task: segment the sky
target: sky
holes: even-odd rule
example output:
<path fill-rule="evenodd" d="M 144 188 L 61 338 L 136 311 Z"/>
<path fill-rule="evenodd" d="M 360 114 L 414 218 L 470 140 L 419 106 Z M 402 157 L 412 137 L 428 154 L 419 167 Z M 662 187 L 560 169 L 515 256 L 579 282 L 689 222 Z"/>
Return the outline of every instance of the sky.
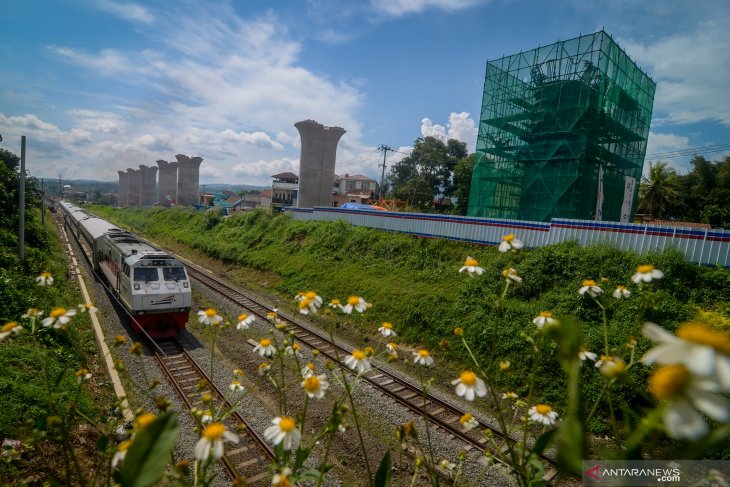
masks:
<path fill-rule="evenodd" d="M 0 9 L 0 122 L 1 148 L 20 154 L 20 136 L 27 135 L 27 169 L 35 177 L 118 181 L 117 171 L 174 160 L 175 153 L 203 157 L 200 183 L 270 185 L 272 174 L 298 170 L 300 143 L 294 122 L 309 119 L 347 130 L 338 146 L 336 174 L 364 174 L 380 180 L 383 153 L 376 150 L 382 143 L 397 150 L 386 154 L 388 166 L 406 155 L 417 138 L 429 135 L 462 140 L 474 152 L 487 60 L 605 29 L 657 84 L 647 155 L 730 143 L 730 8 L 728 0 L 613 0 L 609 2 L 585 0 L 197 0 L 4 0 Z M 690 156 L 664 159 L 681 173 L 688 172 Z M 706 153 L 708 159 L 723 156 L 726 152 Z"/>

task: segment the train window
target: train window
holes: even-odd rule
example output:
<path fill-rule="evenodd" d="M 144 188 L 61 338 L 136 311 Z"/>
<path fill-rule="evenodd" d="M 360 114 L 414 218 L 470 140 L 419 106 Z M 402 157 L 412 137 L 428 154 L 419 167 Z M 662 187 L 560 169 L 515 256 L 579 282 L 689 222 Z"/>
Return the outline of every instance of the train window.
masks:
<path fill-rule="evenodd" d="M 157 268 L 134 268 L 134 282 L 144 282 L 159 281 Z"/>
<path fill-rule="evenodd" d="M 174 281 L 185 280 L 186 278 L 185 272 L 183 267 L 166 267 L 162 269 L 163 273 L 163 277 L 165 281 Z"/>

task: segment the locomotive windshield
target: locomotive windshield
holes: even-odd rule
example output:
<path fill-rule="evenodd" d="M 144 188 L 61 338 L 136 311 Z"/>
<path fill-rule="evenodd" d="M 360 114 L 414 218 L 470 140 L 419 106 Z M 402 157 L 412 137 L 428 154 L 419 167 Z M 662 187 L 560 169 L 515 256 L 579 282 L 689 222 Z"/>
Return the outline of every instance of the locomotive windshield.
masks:
<path fill-rule="evenodd" d="M 176 281 L 185 280 L 186 278 L 185 272 L 183 267 L 166 267 L 162 269 L 163 273 L 163 277 L 165 281 Z"/>
<path fill-rule="evenodd" d="M 134 268 L 134 282 L 144 282 L 159 281 L 157 268 Z"/>

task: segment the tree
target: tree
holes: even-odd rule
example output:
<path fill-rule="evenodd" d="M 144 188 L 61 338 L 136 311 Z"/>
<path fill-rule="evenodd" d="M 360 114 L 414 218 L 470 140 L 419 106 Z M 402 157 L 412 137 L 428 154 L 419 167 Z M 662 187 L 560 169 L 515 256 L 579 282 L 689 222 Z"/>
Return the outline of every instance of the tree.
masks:
<path fill-rule="evenodd" d="M 638 210 L 647 212 L 656 218 L 661 218 L 667 216 L 671 208 L 674 201 L 679 194 L 680 188 L 680 183 L 676 172 L 667 167 L 668 163 L 664 162 L 659 162 L 655 164 L 650 163 L 648 176 L 643 178 L 640 185 Z"/>
<path fill-rule="evenodd" d="M 388 182 L 391 188 L 391 195 L 396 198 L 408 201 L 410 205 L 426 209 L 430 207 L 436 195 L 451 196 L 456 188 L 454 177 L 454 170 L 458 161 L 467 155 L 466 144 L 451 138 L 447 143 L 435 137 L 428 137 L 416 139 L 411 154 L 393 165 L 388 175 Z"/>
<path fill-rule="evenodd" d="M 455 208 L 455 212 L 460 215 L 466 215 L 468 210 L 468 206 L 471 187 L 471 182 L 473 170 L 475 154 L 471 154 L 466 157 L 460 159 L 455 168 L 454 173 L 454 180 L 455 188 L 454 195 L 458 198 L 457 203 Z"/>

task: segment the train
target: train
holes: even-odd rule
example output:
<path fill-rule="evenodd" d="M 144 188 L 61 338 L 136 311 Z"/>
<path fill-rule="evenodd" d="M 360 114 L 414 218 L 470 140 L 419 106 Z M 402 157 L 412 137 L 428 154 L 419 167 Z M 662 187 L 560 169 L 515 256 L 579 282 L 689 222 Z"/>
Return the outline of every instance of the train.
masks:
<path fill-rule="evenodd" d="M 66 230 L 74 236 L 93 265 L 94 271 L 108 283 L 112 291 L 131 317 L 131 326 L 138 332 L 156 339 L 176 336 L 184 329 L 188 321 L 192 302 L 191 283 L 185 267 L 182 262 L 163 251 L 143 241 L 134 235 L 102 219 L 75 205 L 63 201 L 58 204 L 62 210 Z"/>

